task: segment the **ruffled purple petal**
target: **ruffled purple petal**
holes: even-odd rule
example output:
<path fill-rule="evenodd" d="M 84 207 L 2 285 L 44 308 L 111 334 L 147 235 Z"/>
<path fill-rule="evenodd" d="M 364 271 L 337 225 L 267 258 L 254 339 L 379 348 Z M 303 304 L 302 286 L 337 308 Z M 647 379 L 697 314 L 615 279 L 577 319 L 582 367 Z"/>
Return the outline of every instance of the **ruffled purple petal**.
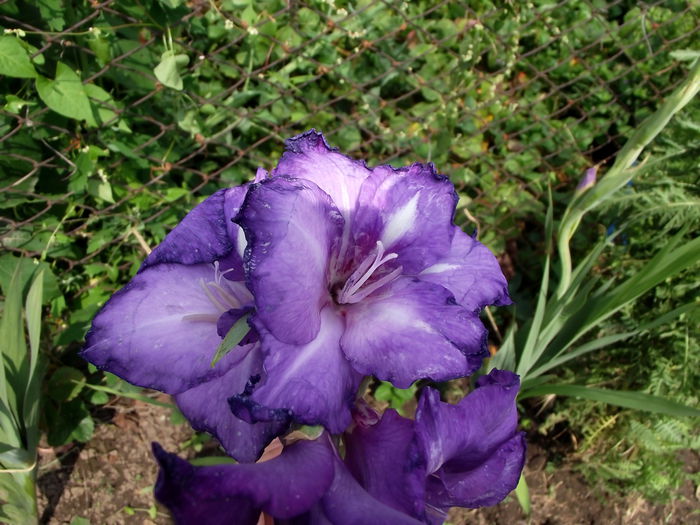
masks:
<path fill-rule="evenodd" d="M 345 464 L 358 482 L 375 498 L 385 504 L 401 512 L 420 518 L 424 515 L 425 481 L 425 465 L 421 454 L 417 454 L 413 445 L 414 431 L 414 421 L 399 416 L 396 411 L 390 409 L 385 411 L 379 423 L 365 427 L 359 424 L 345 439 L 346 449 Z"/>
<path fill-rule="evenodd" d="M 488 305 L 502 306 L 512 304 L 508 294 L 508 284 L 495 257 L 488 248 L 475 239 L 455 227 L 450 249 L 446 256 L 421 271 L 419 275 L 420 279 L 442 285 L 453 293 L 458 303 L 473 311 L 478 311 Z"/>
<path fill-rule="evenodd" d="M 397 263 L 403 267 L 404 273 L 414 274 L 444 257 L 449 251 L 454 226 L 452 222 L 457 199 L 454 187 L 447 177 L 438 174 L 433 165 L 414 164 L 408 167 L 397 169 L 387 166 L 374 167 L 371 175 L 363 183 L 358 200 L 358 208 L 352 226 L 352 237 L 361 254 L 371 250 L 380 240 L 387 253 L 398 253 Z"/>
<path fill-rule="evenodd" d="M 191 264 L 221 262 L 222 270 L 232 269 L 226 277 L 236 280 L 243 280 L 242 256 L 245 240 L 239 227 L 230 221 L 237 213 L 244 200 L 248 187 L 246 185 L 217 191 L 187 214 L 184 218 L 148 256 L 141 266 L 141 271 L 156 264 L 168 263 Z"/>
<path fill-rule="evenodd" d="M 276 518 L 287 519 L 308 511 L 326 492 L 334 477 L 333 452 L 322 441 L 299 441 L 285 448 L 280 456 L 262 463 L 195 467 L 174 455 L 166 452 L 155 442 L 152 449 L 161 467 L 155 487 L 156 498 L 171 510 L 176 523 L 217 525 L 232 524 L 255 524 L 261 511 L 265 512 Z"/>
<path fill-rule="evenodd" d="M 488 356 L 486 345 L 486 330 L 476 315 L 456 304 L 450 292 L 441 286 L 410 278 L 401 277 L 379 292 L 347 308 L 346 319 L 347 327 L 341 341 L 341 347 L 355 369 L 364 375 L 374 375 L 380 379 L 391 382 L 400 388 L 407 388 L 418 379 L 441 381 L 467 376 L 479 368 L 484 357 Z"/>
<path fill-rule="evenodd" d="M 379 501 L 362 487 L 347 469 L 340 459 L 335 458 L 335 475 L 332 485 L 319 504 L 314 507 L 309 518 L 309 523 L 341 525 L 373 525 L 380 524 L 403 525 L 418 525 L 422 522 Z"/>
<path fill-rule="evenodd" d="M 420 400 L 416 416 L 416 432 L 419 443 L 425 454 L 428 473 L 433 480 L 428 484 L 428 500 L 431 505 L 446 508 L 451 506 L 474 507 L 494 504 L 503 499 L 517 484 L 524 462 L 525 455 L 524 440 L 517 430 L 517 413 L 515 400 L 519 387 L 518 375 L 506 371 L 495 370 L 478 380 L 477 388 L 456 405 L 441 402 L 437 391 L 430 389 L 426 390 Z"/>
<path fill-rule="evenodd" d="M 216 322 L 221 312 L 208 298 L 200 284 L 201 280 L 210 281 L 215 273 L 210 264 L 199 264 L 188 266 L 173 264 L 160 264 L 141 271 L 123 288 L 115 293 L 95 317 L 88 333 L 82 356 L 98 367 L 113 373 L 136 385 L 152 388 L 171 394 L 179 393 L 224 374 L 239 357 L 235 351 L 227 355 L 213 369 L 210 363 L 221 340 L 217 332 Z M 195 314 L 201 320 L 188 320 L 187 316 Z"/>
<path fill-rule="evenodd" d="M 229 407 L 228 397 L 243 391 L 250 377 L 262 373 L 262 354 L 258 345 L 236 348 L 234 352 L 241 353 L 242 357 L 226 374 L 176 395 L 175 399 L 180 409 L 195 430 L 210 432 L 216 437 L 229 455 L 241 462 L 253 462 L 257 460 L 271 440 L 285 431 L 288 425 L 279 422 L 250 424 L 234 416 Z"/>
<path fill-rule="evenodd" d="M 363 162 L 353 160 L 339 153 L 336 149 L 329 146 L 322 134 L 313 129 L 286 141 L 287 150 L 281 158 L 277 167 L 272 173 L 273 177 L 283 175 L 309 180 L 313 182 L 330 196 L 345 220 L 348 227 L 351 223 L 361 185 L 371 172 Z"/>
<path fill-rule="evenodd" d="M 456 472 L 441 472 L 438 477 L 432 476 L 427 480 L 427 502 L 430 507 L 445 509 L 455 506 L 474 508 L 495 505 L 504 499 L 517 485 L 525 460 L 526 441 L 524 433 L 517 433 L 490 454 L 477 468 Z"/>
<path fill-rule="evenodd" d="M 258 385 L 252 385 L 252 392 L 231 398 L 231 405 L 238 416 L 251 422 L 290 418 L 308 425 L 321 424 L 333 433 L 341 433 L 351 421 L 350 409 L 361 378 L 348 363 L 340 349 L 339 340 L 345 326 L 343 318 L 330 307 L 326 307 L 321 313 L 320 329 L 315 339 L 304 345 L 290 345 L 280 342 L 258 322 L 253 322 L 258 328 L 263 349 L 266 355 L 264 365 L 266 376 Z"/>
<path fill-rule="evenodd" d="M 343 230 L 343 220 L 328 196 L 312 182 L 284 177 L 277 177 L 252 185 L 237 221 L 244 229 L 249 242 L 245 261 L 249 286 L 253 293 L 259 318 L 278 340 L 291 344 L 306 344 L 316 337 L 320 324 L 320 311 L 329 300 L 329 260 Z"/>

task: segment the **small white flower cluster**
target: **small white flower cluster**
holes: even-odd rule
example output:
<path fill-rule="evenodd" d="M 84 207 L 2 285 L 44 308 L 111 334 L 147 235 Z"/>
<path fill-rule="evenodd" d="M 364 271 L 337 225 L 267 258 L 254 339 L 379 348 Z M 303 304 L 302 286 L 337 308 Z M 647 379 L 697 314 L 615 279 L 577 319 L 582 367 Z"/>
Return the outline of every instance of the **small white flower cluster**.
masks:
<path fill-rule="evenodd" d="M 23 30 L 18 28 L 16 29 L 4 29 L 4 34 L 14 34 L 19 37 L 21 38 L 25 36 L 26 36 L 26 32 Z"/>

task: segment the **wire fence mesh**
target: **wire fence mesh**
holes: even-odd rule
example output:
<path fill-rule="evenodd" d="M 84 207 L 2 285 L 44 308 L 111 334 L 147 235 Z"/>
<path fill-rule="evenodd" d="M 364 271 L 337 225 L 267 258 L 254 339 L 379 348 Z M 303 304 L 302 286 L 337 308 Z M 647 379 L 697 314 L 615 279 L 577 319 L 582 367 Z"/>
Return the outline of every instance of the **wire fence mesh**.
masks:
<path fill-rule="evenodd" d="M 486 241 L 497 249 L 520 232 L 524 217 L 541 209 L 541 197 L 548 184 L 569 189 L 587 167 L 609 163 L 629 132 L 683 78 L 682 54 L 697 47 L 700 9 L 695 2 L 673 1 L 647 2 L 589 0 L 513 2 L 478 1 L 290 0 L 122 0 L 0 1 L 0 94 L 0 240 L 2 249 L 51 261 L 77 296 L 100 279 L 119 280 L 118 271 L 132 269 L 149 245 L 156 244 L 198 198 L 220 187 L 251 179 L 257 166 L 272 167 L 283 149 L 282 140 L 312 127 L 324 131 L 330 143 L 371 164 L 432 161 L 456 183 L 461 195 L 459 221 L 475 218 Z M 89 280 L 69 276 L 76 265 L 84 269 Z"/>

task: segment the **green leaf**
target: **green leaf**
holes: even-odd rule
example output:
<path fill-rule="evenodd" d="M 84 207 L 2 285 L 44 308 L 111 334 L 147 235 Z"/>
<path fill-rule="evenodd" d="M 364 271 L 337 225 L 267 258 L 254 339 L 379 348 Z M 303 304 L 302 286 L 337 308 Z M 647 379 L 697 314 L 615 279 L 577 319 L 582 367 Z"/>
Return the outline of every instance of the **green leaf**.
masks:
<path fill-rule="evenodd" d="M 33 282 L 27 295 L 25 308 L 30 348 L 31 362 L 35 364 L 38 356 L 41 327 L 41 317 L 43 290 L 43 269 L 35 275 Z"/>
<path fill-rule="evenodd" d="M 544 266 L 538 299 L 533 318 L 531 323 L 527 328 L 527 336 L 524 347 L 517 365 L 517 373 L 522 376 L 526 376 L 529 371 L 535 364 L 541 353 L 544 349 L 537 344 L 539 338 L 541 325 L 545 314 L 547 303 L 547 295 L 550 271 L 550 258 L 547 254 Z"/>
<path fill-rule="evenodd" d="M 87 189 L 88 193 L 100 199 L 110 203 L 115 203 L 111 185 L 108 180 L 101 178 L 92 178 L 87 181 Z"/>
<path fill-rule="evenodd" d="M 566 349 L 591 329 L 595 327 L 626 305 L 663 281 L 684 270 L 700 259 L 700 237 L 680 244 L 685 235 L 685 231 L 681 231 L 667 242 L 661 250 L 638 271 L 625 281 L 613 289 L 594 296 L 585 302 L 575 314 L 568 318 L 556 338 L 551 344 L 557 353 Z"/>
<path fill-rule="evenodd" d="M 22 428 L 20 417 L 22 410 L 21 406 L 24 395 L 28 372 L 25 363 L 27 350 L 22 320 L 23 286 L 21 264 L 16 264 L 9 285 L 4 289 L 5 295 L 2 320 L 0 322 L 0 354 L 2 361 L 0 368 L 0 389 L 6 390 L 1 395 L 6 406 L 12 412 L 17 424 L 16 428 Z"/>
<path fill-rule="evenodd" d="M 556 384 L 537 386 L 520 394 L 519 399 L 523 399 L 551 394 L 578 397 L 622 407 L 680 417 L 700 417 L 700 410 L 692 407 L 656 396 L 640 392 L 604 389 L 578 385 Z"/>
<path fill-rule="evenodd" d="M 175 409 L 176 405 L 169 403 L 159 401 L 141 393 L 122 390 L 100 385 L 95 385 L 87 382 L 84 386 L 95 391 L 102 392 L 113 395 L 137 400 L 154 405 L 168 408 Z M 136 387 L 132 385 L 128 385 L 138 391 L 141 387 Z M 124 382 L 125 385 L 128 384 Z"/>
<path fill-rule="evenodd" d="M 61 402 L 44 411 L 47 419 L 48 434 L 47 437 L 49 445 L 54 446 L 59 446 L 76 440 L 83 442 L 87 441 L 91 438 L 94 431 L 94 422 L 84 402 L 80 399 L 75 399 L 68 402 Z"/>
<path fill-rule="evenodd" d="M 159 0 L 160 3 L 165 6 L 169 8 L 174 9 L 178 7 L 182 4 L 182 0 Z"/>
<path fill-rule="evenodd" d="M 21 314 L 22 298 L 21 268 L 18 263 L 14 269 L 9 285 L 4 288 L 5 298 L 0 325 L 0 359 L 0 401 L 2 408 L 0 412 L 0 425 L 3 435 L 3 441 L 14 446 L 20 446 L 23 440 L 20 430 L 23 426 L 19 416 L 21 410 L 20 406 L 19 391 L 23 392 L 23 385 L 12 372 L 20 369 L 26 350 Z"/>
<path fill-rule="evenodd" d="M 218 361 L 226 355 L 241 342 L 248 332 L 249 332 L 250 328 L 247 322 L 250 314 L 246 314 L 236 321 L 230 329 L 217 349 L 211 362 L 211 366 L 214 367 Z"/>
<path fill-rule="evenodd" d="M 513 320 L 508 328 L 508 329 L 502 343 L 493 357 L 489 359 L 488 366 L 489 371 L 495 368 L 514 371 L 516 367 L 516 357 L 515 336 L 517 332 L 517 325 L 515 320 Z"/>
<path fill-rule="evenodd" d="M 86 382 L 84 375 L 78 370 L 72 367 L 64 366 L 57 369 L 51 376 L 48 382 L 48 393 L 55 401 L 71 401 L 77 396 L 84 387 Z"/>
<path fill-rule="evenodd" d="M 40 97 L 47 106 L 54 111 L 69 118 L 86 121 L 90 125 L 95 127 L 96 123 L 88 96 L 78 74 L 63 62 L 58 62 L 56 69 L 56 76 L 54 80 L 48 79 L 42 76 L 36 76 L 36 86 Z"/>
<path fill-rule="evenodd" d="M 531 512 L 531 501 L 530 497 L 529 488 L 527 482 L 523 473 L 521 473 L 519 481 L 516 487 L 515 492 L 517 499 L 525 515 L 529 516 Z"/>
<path fill-rule="evenodd" d="M 691 61 L 696 59 L 700 57 L 700 51 L 693 50 L 689 49 L 683 49 L 679 50 L 675 50 L 670 52 L 669 54 L 673 59 L 681 61 Z"/>
<path fill-rule="evenodd" d="M 39 9 L 41 15 L 41 19 L 46 22 L 52 31 L 62 31 L 65 26 L 65 21 L 64 16 L 68 13 L 63 1 L 64 0 L 35 0 L 35 4 Z"/>
<path fill-rule="evenodd" d="M 183 89 L 183 82 L 177 67 L 186 65 L 189 61 L 188 55 L 180 54 L 176 54 L 171 50 L 166 50 L 161 56 L 160 62 L 153 70 L 155 75 L 159 82 L 165 86 L 180 91 Z"/>
<path fill-rule="evenodd" d="M 628 332 L 609 335 L 594 339 L 574 349 L 558 354 L 554 357 L 546 360 L 542 359 L 543 364 L 536 369 L 528 372 L 528 378 L 534 378 L 548 371 L 569 361 L 591 352 L 611 345 L 629 338 L 643 332 L 648 331 L 674 320 L 683 314 L 698 308 L 698 304 L 694 303 L 688 303 L 665 314 L 651 322 L 640 326 L 635 330 Z"/>
<path fill-rule="evenodd" d="M 375 399 L 382 401 L 388 402 L 393 409 L 397 410 L 400 414 L 404 415 L 403 408 L 406 403 L 415 397 L 417 388 L 416 384 L 412 385 L 407 389 L 400 389 L 387 382 L 381 382 L 374 392 Z"/>
<path fill-rule="evenodd" d="M 18 39 L 12 36 L 0 36 L 0 74 L 11 77 L 20 78 L 36 78 L 37 74 L 26 50 L 21 44 Z"/>
<path fill-rule="evenodd" d="M 35 271 L 43 271 L 43 293 L 42 304 L 45 304 L 61 295 L 56 276 L 52 272 L 49 265 L 43 261 L 37 264 L 34 260 L 27 258 L 22 258 L 7 254 L 0 257 L 0 287 L 7 296 L 12 276 L 16 267 L 20 266 L 20 275 L 21 289 L 26 290 L 28 284 Z"/>
<path fill-rule="evenodd" d="M 195 466 L 212 466 L 230 464 L 234 464 L 237 462 L 230 457 L 226 456 L 207 456 L 205 457 L 194 458 L 190 460 L 190 463 Z"/>
<path fill-rule="evenodd" d="M 26 298 L 25 313 L 30 350 L 25 362 L 27 371 L 25 390 L 23 394 L 23 416 L 26 433 L 26 442 L 29 450 L 34 450 L 39 440 L 38 420 L 39 416 L 40 390 L 45 368 L 40 360 L 39 347 L 41 330 L 44 271 L 40 270 L 36 273 Z"/>
<path fill-rule="evenodd" d="M 19 114 L 22 108 L 26 106 L 33 106 L 37 104 L 35 102 L 22 99 L 12 94 L 8 94 L 5 98 L 5 104 L 3 108 L 10 113 L 15 114 Z"/>
<path fill-rule="evenodd" d="M 118 106 L 109 93 L 97 85 L 89 83 L 83 86 L 84 91 L 89 98 L 93 109 L 93 115 L 96 121 L 96 125 L 102 125 L 108 123 L 112 126 L 118 125 L 118 128 L 126 132 L 132 132 L 127 124 L 122 121 L 117 119 L 117 114 L 114 110 Z"/>
<path fill-rule="evenodd" d="M 98 391 L 94 391 L 89 399 L 91 404 L 96 405 L 101 405 L 106 404 L 109 400 L 109 395 L 104 392 Z"/>
<path fill-rule="evenodd" d="M 93 419 L 85 409 L 86 414 L 78 423 L 73 430 L 70 437 L 74 440 L 85 443 L 91 439 L 94 433 L 95 424 Z"/>

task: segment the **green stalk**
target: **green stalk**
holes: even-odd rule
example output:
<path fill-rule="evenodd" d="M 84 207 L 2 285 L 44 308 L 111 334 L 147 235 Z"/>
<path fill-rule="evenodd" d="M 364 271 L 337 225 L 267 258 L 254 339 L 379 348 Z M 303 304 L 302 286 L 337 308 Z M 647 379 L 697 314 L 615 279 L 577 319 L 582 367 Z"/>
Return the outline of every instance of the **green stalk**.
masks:
<path fill-rule="evenodd" d="M 557 298 L 561 298 L 570 285 L 572 270 L 571 256 L 569 243 L 579 225 L 583 215 L 612 195 L 617 190 L 626 184 L 634 176 L 636 171 L 632 166 L 643 150 L 664 128 L 673 116 L 686 106 L 700 90 L 700 60 L 697 60 L 686 78 L 655 112 L 640 125 L 617 155 L 614 165 L 598 183 L 574 197 L 564 213 L 558 232 L 558 252 L 561 266 L 560 279 L 556 294 Z"/>

